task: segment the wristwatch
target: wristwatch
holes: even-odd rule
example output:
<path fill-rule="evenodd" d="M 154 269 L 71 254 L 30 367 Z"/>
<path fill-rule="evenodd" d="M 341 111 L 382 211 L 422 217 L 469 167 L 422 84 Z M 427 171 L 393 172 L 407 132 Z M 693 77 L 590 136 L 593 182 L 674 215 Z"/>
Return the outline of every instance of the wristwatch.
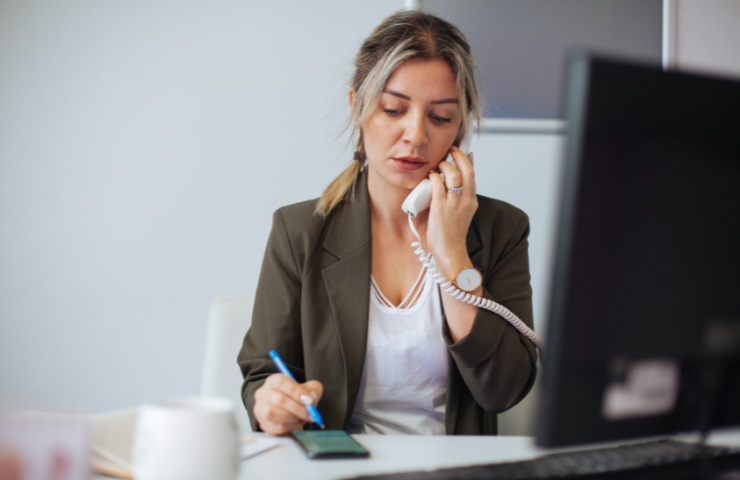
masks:
<path fill-rule="evenodd" d="M 477 269 L 470 267 L 463 267 L 457 274 L 451 282 L 459 289 L 468 292 L 476 290 L 482 284 L 482 275 Z"/>

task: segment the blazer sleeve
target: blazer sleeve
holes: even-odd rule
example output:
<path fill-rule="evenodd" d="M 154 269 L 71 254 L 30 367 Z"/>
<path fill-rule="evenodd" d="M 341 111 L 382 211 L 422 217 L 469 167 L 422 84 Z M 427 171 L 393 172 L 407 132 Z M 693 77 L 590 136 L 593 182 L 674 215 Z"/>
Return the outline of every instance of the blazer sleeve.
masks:
<path fill-rule="evenodd" d="M 525 397 L 533 385 L 536 375 L 537 350 L 528 338 L 521 334 L 503 318 L 481 307 L 477 313 L 470 333 L 454 344 L 451 340 L 448 330 L 444 332 L 451 356 L 457 367 L 465 384 L 478 404 L 488 412 L 499 413 L 509 409 Z M 479 221 L 477 226 L 482 240 L 483 247 L 479 258 L 482 263 L 484 296 L 508 308 L 528 326 L 533 329 L 533 315 L 528 254 L 529 221 L 525 213 L 505 203 L 508 208 L 495 214 L 492 222 Z M 489 212 L 483 211 L 481 216 L 485 218 Z"/>
<path fill-rule="evenodd" d="M 300 291 L 301 277 L 293 251 L 285 219 L 279 209 L 273 216 L 273 222 L 266 247 L 255 297 L 251 326 L 244 339 L 237 361 L 244 379 L 241 389 L 243 402 L 248 412 L 253 430 L 258 431 L 258 426 L 253 414 L 254 402 L 254 393 L 264 382 L 268 376 L 279 372 L 269 357 L 269 352 L 272 348 L 277 350 L 299 382 L 305 381 L 302 364 L 300 316 Z"/>

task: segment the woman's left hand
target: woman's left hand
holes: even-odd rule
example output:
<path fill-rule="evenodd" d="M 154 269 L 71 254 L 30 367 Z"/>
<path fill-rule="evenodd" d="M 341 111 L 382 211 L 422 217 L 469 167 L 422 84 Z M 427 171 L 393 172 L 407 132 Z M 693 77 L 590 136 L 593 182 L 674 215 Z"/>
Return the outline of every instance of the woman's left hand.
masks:
<path fill-rule="evenodd" d="M 427 228 L 426 239 L 427 247 L 434 258 L 440 273 L 448 279 L 453 277 L 463 266 L 471 266 L 466 246 L 467 231 L 478 206 L 476 191 L 475 175 L 471 158 L 456 147 L 452 147 L 450 151 L 454 162 L 441 161 L 438 167 L 445 180 L 437 173 L 429 173 L 432 184 L 432 200 Z"/>

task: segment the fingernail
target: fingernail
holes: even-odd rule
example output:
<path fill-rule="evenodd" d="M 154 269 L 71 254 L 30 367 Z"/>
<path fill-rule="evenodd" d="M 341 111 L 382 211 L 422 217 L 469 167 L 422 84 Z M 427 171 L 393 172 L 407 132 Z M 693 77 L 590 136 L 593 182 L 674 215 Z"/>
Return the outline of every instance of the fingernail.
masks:
<path fill-rule="evenodd" d="M 300 400 L 305 404 L 303 405 L 313 405 L 314 403 L 314 399 L 310 396 L 305 394 L 301 394 L 300 396 Z"/>
<path fill-rule="evenodd" d="M 318 397 L 319 397 L 318 393 L 314 391 L 311 391 L 310 393 L 312 398 L 314 402 L 314 403 L 318 401 Z"/>
<path fill-rule="evenodd" d="M 474 159 L 474 153 L 471 151 L 468 155 L 470 161 L 472 162 Z"/>
<path fill-rule="evenodd" d="M 453 152 L 458 150 L 458 147 L 454 145 L 452 145 L 452 148 L 451 146 L 450 151 L 454 151 Z"/>

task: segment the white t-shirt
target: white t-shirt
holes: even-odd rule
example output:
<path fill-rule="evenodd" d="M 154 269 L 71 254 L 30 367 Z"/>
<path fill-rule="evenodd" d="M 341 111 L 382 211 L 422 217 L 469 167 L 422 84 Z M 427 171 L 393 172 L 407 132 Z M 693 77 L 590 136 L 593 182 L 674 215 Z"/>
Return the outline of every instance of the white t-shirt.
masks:
<path fill-rule="evenodd" d="M 392 306 L 383 295 L 374 280 L 371 281 L 370 304 L 367 348 L 362 379 L 349 430 L 353 433 L 415 434 L 445 434 L 445 404 L 447 385 L 448 352 L 442 334 L 443 315 L 439 288 L 423 268 L 416 283 L 400 306 Z"/>

